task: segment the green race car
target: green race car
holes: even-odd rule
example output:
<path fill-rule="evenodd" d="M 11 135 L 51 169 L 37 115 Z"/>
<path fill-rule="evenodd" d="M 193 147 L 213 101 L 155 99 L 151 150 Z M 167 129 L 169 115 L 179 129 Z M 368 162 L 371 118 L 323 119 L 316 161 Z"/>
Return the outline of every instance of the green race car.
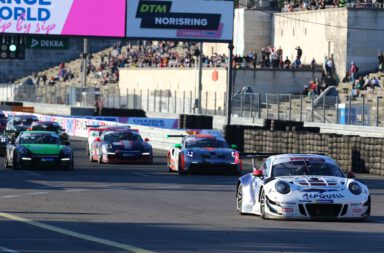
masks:
<path fill-rule="evenodd" d="M 16 140 L 12 140 L 8 143 L 6 148 L 5 163 L 6 168 L 20 169 L 29 168 L 33 169 L 50 168 L 60 168 L 70 170 L 74 170 L 73 152 L 72 148 L 66 145 L 63 145 L 61 138 L 57 133 L 46 131 L 25 131 L 20 133 Z"/>

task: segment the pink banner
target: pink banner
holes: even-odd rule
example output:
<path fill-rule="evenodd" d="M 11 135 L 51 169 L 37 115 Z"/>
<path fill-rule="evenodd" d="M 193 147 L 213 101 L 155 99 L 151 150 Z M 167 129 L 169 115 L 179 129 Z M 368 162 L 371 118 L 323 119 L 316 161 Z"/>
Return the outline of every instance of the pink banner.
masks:
<path fill-rule="evenodd" d="M 46 34 L 55 35 L 103 36 L 112 37 L 125 37 L 126 9 L 126 0 L 115 0 L 111 1 L 101 0 L 41 0 L 37 1 L 10 1 L 0 4 L 0 33 Z"/>

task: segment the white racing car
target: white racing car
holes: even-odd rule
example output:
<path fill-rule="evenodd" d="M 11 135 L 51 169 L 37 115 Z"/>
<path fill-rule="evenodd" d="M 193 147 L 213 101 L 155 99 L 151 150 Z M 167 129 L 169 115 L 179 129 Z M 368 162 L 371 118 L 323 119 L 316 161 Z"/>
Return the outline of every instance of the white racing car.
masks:
<path fill-rule="evenodd" d="M 241 214 L 254 214 L 259 215 L 263 218 L 278 219 L 329 219 L 364 220 L 370 216 L 371 206 L 371 200 L 367 186 L 361 182 L 355 179 L 353 173 L 349 173 L 346 177 L 336 162 L 332 159 L 326 156 L 309 154 L 285 154 L 269 156 L 263 163 L 260 168 L 254 168 L 253 173 L 246 174 L 239 179 L 237 186 L 236 197 L 237 211 Z M 248 158 L 256 158 L 262 154 L 248 155 Z"/>

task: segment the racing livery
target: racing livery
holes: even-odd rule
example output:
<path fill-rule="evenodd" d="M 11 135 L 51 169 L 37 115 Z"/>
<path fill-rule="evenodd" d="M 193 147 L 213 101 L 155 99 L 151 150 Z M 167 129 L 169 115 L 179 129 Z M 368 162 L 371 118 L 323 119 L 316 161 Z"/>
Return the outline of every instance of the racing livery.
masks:
<path fill-rule="evenodd" d="M 239 179 L 237 186 L 236 197 L 237 211 L 241 214 L 247 213 L 259 215 L 263 218 L 280 219 L 357 219 L 362 220 L 370 217 L 371 205 L 370 196 L 367 186 L 354 178 L 353 173 L 349 173 L 346 177 L 336 162 L 332 159 L 326 156 L 309 154 L 284 154 L 271 156 L 266 159 L 259 169 L 254 169 L 253 173 L 246 174 Z"/>
<path fill-rule="evenodd" d="M 7 146 L 6 150 L 5 165 L 6 168 L 20 169 L 27 168 L 62 168 L 70 170 L 74 169 L 73 152 L 69 146 L 63 145 L 61 139 L 56 133 L 47 131 L 23 131 L 15 141 L 11 141 Z"/>
<path fill-rule="evenodd" d="M 108 130 L 128 129 L 130 129 L 130 126 L 104 126 L 94 125 L 91 125 L 87 126 L 87 131 L 88 135 L 87 142 L 87 148 L 86 146 L 88 156 L 90 155 L 90 151 L 92 147 L 94 140 L 102 135 L 102 133 Z"/>
<path fill-rule="evenodd" d="M 96 137 L 92 144 L 89 156 L 89 160 L 92 162 L 96 160 L 99 163 L 137 163 L 152 164 L 153 160 L 153 155 L 152 146 L 148 143 L 148 139 L 143 140 L 137 130 L 129 129 L 118 129 L 116 130 L 110 130 L 104 131 L 101 137 Z"/>
<path fill-rule="evenodd" d="M 184 174 L 198 170 L 204 171 L 213 170 L 223 172 L 229 172 L 237 174 L 241 172 L 242 166 L 239 155 L 239 152 L 235 150 L 235 145 L 230 146 L 225 140 L 224 138 L 208 134 L 197 134 L 193 135 L 189 135 L 185 136 L 181 135 L 175 136 L 170 135 L 169 137 L 183 137 L 181 143 L 176 145 L 167 152 L 167 163 L 170 172 L 176 171 L 180 174 Z"/>

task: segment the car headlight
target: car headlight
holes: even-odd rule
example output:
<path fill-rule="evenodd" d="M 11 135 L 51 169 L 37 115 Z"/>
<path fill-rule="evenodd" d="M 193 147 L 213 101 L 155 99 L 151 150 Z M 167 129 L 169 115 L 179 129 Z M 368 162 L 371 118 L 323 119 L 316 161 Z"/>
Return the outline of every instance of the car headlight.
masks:
<path fill-rule="evenodd" d="M 351 182 L 348 187 L 351 193 L 355 194 L 353 195 L 358 195 L 362 193 L 362 189 L 360 185 L 356 182 Z"/>
<path fill-rule="evenodd" d="M 72 151 L 71 148 L 67 147 L 63 147 L 62 151 L 64 155 L 70 155 Z"/>
<path fill-rule="evenodd" d="M 278 181 L 277 183 L 276 181 L 275 187 L 276 191 L 282 194 L 287 194 L 291 191 L 290 187 L 288 183 L 284 181 Z"/>
<path fill-rule="evenodd" d="M 18 149 L 18 150 L 20 154 L 25 155 L 29 154 L 30 152 L 26 147 L 22 146 Z"/>
<path fill-rule="evenodd" d="M 186 156 L 187 154 L 187 157 L 193 158 L 194 154 L 194 152 L 190 150 L 188 150 Z"/>

